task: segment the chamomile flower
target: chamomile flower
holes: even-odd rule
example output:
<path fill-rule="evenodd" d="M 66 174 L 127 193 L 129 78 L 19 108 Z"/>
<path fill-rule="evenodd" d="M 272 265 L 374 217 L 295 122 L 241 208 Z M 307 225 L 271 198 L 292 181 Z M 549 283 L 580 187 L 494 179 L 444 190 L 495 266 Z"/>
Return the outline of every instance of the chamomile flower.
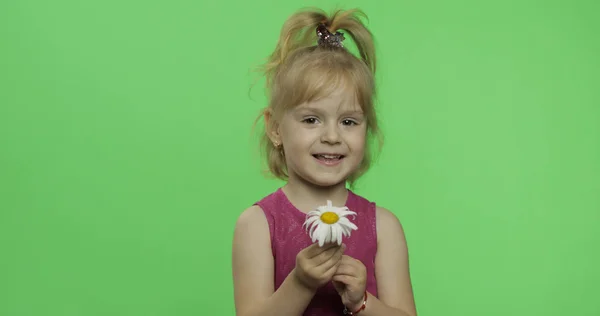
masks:
<path fill-rule="evenodd" d="M 334 207 L 329 199 L 326 206 L 320 206 L 315 210 L 309 212 L 303 226 L 309 231 L 309 235 L 313 243 L 317 240 L 320 246 L 322 246 L 326 243 L 336 243 L 341 246 L 342 240 L 342 236 L 349 237 L 352 230 L 357 230 L 357 226 L 346 217 L 350 215 L 356 216 L 355 212 L 351 211 L 346 207 Z"/>

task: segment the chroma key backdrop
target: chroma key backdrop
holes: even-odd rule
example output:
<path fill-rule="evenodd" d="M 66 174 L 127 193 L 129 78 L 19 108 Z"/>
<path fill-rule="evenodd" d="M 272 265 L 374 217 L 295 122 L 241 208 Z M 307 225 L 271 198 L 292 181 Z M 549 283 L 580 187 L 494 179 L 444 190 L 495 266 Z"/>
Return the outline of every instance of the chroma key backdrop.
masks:
<path fill-rule="evenodd" d="M 257 144 L 262 122 L 253 130 L 254 120 L 266 102 L 262 79 L 253 71 L 274 48 L 283 22 L 294 10 L 313 5 L 326 9 L 359 7 L 369 16 L 367 24 L 377 38 L 379 110 L 385 141 L 379 158 L 368 174 L 358 182 L 354 191 L 393 211 L 403 223 L 409 246 L 411 274 L 419 316 L 600 316 L 600 25 L 598 1 L 497 0 L 365 1 L 240 1 L 135 0 L 73 1 L 8 0 L 0 2 L 0 316 L 136 316 L 235 315 L 231 266 L 231 245 L 236 218 L 245 209 L 283 184 L 263 175 Z"/>

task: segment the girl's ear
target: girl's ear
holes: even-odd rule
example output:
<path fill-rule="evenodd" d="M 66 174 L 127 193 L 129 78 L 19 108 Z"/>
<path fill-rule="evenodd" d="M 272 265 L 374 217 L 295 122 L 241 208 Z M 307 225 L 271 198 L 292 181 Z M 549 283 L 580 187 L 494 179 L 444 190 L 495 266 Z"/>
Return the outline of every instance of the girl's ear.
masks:
<path fill-rule="evenodd" d="M 277 147 L 281 145 L 282 144 L 280 132 L 279 134 L 279 124 L 278 124 L 273 116 L 272 111 L 271 109 L 266 109 L 263 114 L 264 115 L 265 125 L 265 130 L 267 134 L 267 135 L 275 147 Z"/>

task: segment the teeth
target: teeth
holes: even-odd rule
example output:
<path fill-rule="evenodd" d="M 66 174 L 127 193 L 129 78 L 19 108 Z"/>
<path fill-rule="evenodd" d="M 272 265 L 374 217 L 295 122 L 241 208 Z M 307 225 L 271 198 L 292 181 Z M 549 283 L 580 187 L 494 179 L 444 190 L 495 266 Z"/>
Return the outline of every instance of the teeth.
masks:
<path fill-rule="evenodd" d="M 317 155 L 326 159 L 337 159 L 341 158 L 341 155 Z"/>

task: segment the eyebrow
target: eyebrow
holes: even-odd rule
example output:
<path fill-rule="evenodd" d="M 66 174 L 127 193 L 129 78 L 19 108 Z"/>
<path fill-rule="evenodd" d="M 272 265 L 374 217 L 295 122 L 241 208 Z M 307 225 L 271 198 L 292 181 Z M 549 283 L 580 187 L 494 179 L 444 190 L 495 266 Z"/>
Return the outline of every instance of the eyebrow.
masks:
<path fill-rule="evenodd" d="M 364 112 L 361 110 L 350 110 L 348 111 L 342 112 L 342 114 L 349 115 L 364 115 Z"/>
<path fill-rule="evenodd" d="M 322 113 L 322 109 L 321 109 L 317 107 L 308 106 L 304 106 L 296 109 L 295 112 L 309 111 L 313 111 L 318 113 Z M 346 115 L 364 115 L 364 113 L 361 108 L 358 110 L 350 110 L 342 112 L 341 114 Z"/>

